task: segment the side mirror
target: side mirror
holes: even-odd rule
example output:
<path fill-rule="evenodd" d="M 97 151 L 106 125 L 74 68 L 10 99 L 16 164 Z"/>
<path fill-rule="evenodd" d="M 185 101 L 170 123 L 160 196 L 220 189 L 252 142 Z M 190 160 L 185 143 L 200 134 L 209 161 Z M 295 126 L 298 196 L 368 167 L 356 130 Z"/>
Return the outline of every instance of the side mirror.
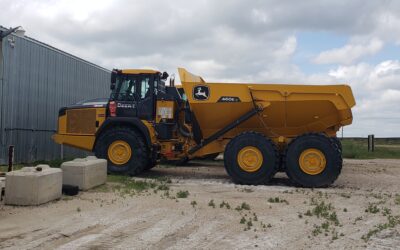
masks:
<path fill-rule="evenodd" d="M 162 81 L 163 80 L 166 80 L 168 78 L 169 74 L 167 72 L 163 72 L 161 76 Z"/>
<path fill-rule="evenodd" d="M 115 89 L 117 74 L 117 72 L 113 70 L 111 73 L 111 80 L 110 89 L 113 90 Z"/>

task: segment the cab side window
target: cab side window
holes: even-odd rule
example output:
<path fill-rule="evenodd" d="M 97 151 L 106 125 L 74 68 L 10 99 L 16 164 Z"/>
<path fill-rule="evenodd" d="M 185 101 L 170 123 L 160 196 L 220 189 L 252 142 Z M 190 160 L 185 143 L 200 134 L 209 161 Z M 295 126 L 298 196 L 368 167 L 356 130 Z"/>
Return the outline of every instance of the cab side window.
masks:
<path fill-rule="evenodd" d="M 141 84 L 141 94 L 140 92 L 141 99 L 144 99 L 151 96 L 150 89 L 150 85 L 149 80 L 151 80 L 147 77 L 146 77 L 142 79 Z"/>

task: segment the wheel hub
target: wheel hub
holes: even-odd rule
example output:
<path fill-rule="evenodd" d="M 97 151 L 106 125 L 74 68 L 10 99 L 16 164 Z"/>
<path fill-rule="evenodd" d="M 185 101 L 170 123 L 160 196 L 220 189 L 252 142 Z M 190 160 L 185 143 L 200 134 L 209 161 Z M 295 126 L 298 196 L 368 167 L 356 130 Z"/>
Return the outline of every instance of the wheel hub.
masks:
<path fill-rule="evenodd" d="M 319 174 L 325 170 L 326 166 L 326 159 L 324 154 L 319 150 L 314 148 L 309 148 L 311 149 L 304 150 L 301 154 L 299 158 L 299 164 L 302 171 L 307 174 L 311 175 L 315 175 Z"/>
<path fill-rule="evenodd" d="M 127 163 L 130 159 L 131 158 L 132 152 L 130 145 L 126 142 L 121 140 L 116 140 L 118 141 L 115 141 L 111 144 L 110 145 L 108 149 L 108 157 L 111 162 L 116 165 L 122 165 Z"/>
<path fill-rule="evenodd" d="M 263 161 L 263 156 L 261 152 L 258 148 L 251 146 L 246 146 L 239 151 L 237 158 L 238 163 L 241 169 L 247 172 L 254 172 L 260 169 L 262 165 Z"/>

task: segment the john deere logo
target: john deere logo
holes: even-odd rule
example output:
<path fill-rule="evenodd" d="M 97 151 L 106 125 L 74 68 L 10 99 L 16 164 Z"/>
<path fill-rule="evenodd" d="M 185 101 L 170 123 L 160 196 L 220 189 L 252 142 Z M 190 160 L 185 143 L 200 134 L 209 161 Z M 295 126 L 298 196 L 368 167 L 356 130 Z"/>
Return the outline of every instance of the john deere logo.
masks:
<path fill-rule="evenodd" d="M 210 90 L 209 92 L 209 87 L 207 86 L 202 85 L 198 85 L 193 88 L 193 98 L 196 100 L 206 100 L 209 98 Z"/>

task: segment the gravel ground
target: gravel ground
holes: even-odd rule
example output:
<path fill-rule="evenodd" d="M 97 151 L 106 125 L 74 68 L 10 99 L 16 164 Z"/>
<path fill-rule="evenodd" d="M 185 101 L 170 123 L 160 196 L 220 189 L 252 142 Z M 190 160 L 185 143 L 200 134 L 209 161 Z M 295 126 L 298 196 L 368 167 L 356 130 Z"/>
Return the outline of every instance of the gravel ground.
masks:
<path fill-rule="evenodd" d="M 400 247 L 400 160 L 345 160 L 342 174 L 332 187 L 323 189 L 305 189 L 292 186 L 284 174 L 278 174 L 270 186 L 242 186 L 233 184 L 225 172 L 222 161 L 204 162 L 195 162 L 183 167 L 171 167 L 161 166 L 133 180 L 139 182 L 143 180 L 155 184 L 141 192 L 135 191 L 130 187 L 111 182 L 88 192 L 81 192 L 78 196 L 72 197 L 63 196 L 61 200 L 35 207 L 19 207 L 0 205 L 0 248 L 5 249 L 150 249 L 315 249 L 329 248 L 350 249 L 394 249 Z"/>

